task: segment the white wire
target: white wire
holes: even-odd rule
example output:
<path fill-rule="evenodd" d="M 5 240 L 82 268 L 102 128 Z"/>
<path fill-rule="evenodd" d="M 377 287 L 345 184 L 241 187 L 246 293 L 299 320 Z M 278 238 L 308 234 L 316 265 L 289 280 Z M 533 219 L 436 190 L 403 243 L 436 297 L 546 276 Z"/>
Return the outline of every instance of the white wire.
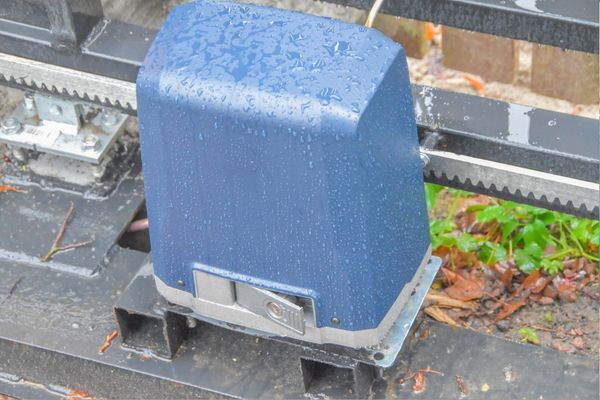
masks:
<path fill-rule="evenodd" d="M 365 26 L 371 28 L 379 11 L 384 0 L 375 0 L 369 12 L 366 20 L 365 21 Z"/>

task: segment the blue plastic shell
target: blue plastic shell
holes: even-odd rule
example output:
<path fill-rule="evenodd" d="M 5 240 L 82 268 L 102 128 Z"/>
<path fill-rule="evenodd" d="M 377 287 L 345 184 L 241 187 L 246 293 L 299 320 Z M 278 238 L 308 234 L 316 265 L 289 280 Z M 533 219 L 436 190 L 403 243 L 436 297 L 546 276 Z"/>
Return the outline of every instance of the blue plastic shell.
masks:
<path fill-rule="evenodd" d="M 420 264 L 429 246 L 429 232 L 412 99 L 404 50 L 378 31 L 326 18 L 275 9 L 224 2 L 203 1 L 175 7 L 158 34 L 138 75 L 137 88 L 143 163 L 155 274 L 168 285 L 194 293 L 192 271 L 197 269 L 261 287 L 315 299 L 317 325 L 356 330 L 376 327 Z M 332 317 L 339 319 L 339 325 L 332 325 Z"/>

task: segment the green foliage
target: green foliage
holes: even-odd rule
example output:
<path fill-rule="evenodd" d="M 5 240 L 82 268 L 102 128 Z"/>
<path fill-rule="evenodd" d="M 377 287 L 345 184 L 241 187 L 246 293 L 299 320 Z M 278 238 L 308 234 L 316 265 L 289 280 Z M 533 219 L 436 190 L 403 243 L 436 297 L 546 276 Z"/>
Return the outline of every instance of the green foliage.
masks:
<path fill-rule="evenodd" d="M 498 200 L 489 205 L 477 205 L 469 207 L 468 211 L 476 212 L 477 221 L 489 227 L 489 234 L 474 236 L 466 232 L 458 232 L 454 219 L 459 198 L 472 196 L 467 192 L 449 189 L 449 193 L 454 197 L 444 220 L 431 220 L 430 225 L 433 249 L 441 246 L 454 247 L 464 252 L 476 252 L 480 260 L 488 264 L 512 258 L 521 271 L 529 273 L 541 267 L 545 271 L 550 274 L 555 274 L 564 268 L 562 261 L 567 257 L 584 257 L 597 263 L 600 244 L 600 222 L 576 217 L 566 214 L 550 211 L 540 208 L 508 201 Z M 430 208 L 434 206 L 438 195 L 443 188 L 436 185 L 426 184 L 427 203 Z"/>
<path fill-rule="evenodd" d="M 544 316 L 544 321 L 547 323 L 552 324 L 554 322 L 554 318 L 552 312 L 548 311 Z"/>
<path fill-rule="evenodd" d="M 435 205 L 437 198 L 438 193 L 444 188 L 443 186 L 431 184 L 426 184 L 425 187 L 425 193 L 427 205 L 428 209 L 432 209 Z"/>
<path fill-rule="evenodd" d="M 539 344 L 539 339 L 535 330 L 532 329 L 527 327 L 525 327 L 518 330 L 519 335 L 520 335 L 523 342 L 528 342 L 534 344 Z"/>

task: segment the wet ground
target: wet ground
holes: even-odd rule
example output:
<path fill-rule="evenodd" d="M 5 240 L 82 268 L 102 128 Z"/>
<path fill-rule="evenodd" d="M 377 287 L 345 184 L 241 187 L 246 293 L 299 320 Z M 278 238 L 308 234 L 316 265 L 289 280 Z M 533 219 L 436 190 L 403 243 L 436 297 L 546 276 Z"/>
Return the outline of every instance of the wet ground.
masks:
<path fill-rule="evenodd" d="M 534 331 L 539 342 L 537 345 L 551 348 L 558 351 L 590 357 L 598 359 L 600 352 L 600 296 L 598 280 L 599 267 L 597 263 L 587 265 L 587 273 L 577 272 L 588 277 L 590 281 L 576 288 L 573 296 L 558 296 L 550 301 L 546 296 L 527 295 L 526 304 L 504 319 L 497 320 L 499 300 L 510 302 L 513 296 L 500 288 L 499 279 L 494 273 L 491 266 L 479 264 L 474 267 L 457 263 L 454 267 L 453 271 L 461 271 L 467 275 L 475 274 L 481 277 L 489 291 L 495 290 L 496 298 L 486 295 L 469 302 L 475 304 L 475 310 L 449 309 L 445 313 L 459 325 L 480 332 L 515 341 L 523 341 L 524 337 L 520 330 L 526 328 Z M 441 191 L 435 207 L 431 214 L 431 218 L 439 219 L 445 217 L 452 201 L 452 196 L 446 191 Z M 517 290 L 526 277 L 522 275 L 513 279 L 513 288 Z M 444 294 L 445 285 L 439 281 L 440 285 L 434 293 Z M 566 268 L 563 272 L 558 273 L 559 277 L 570 274 L 570 268 Z M 583 268 L 572 266 L 574 270 L 581 272 Z"/>

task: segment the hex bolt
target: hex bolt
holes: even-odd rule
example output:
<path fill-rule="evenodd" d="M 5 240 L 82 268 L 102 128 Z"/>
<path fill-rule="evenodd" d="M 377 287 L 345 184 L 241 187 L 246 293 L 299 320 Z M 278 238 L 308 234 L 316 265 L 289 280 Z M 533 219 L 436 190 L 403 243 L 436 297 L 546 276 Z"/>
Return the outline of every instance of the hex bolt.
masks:
<path fill-rule="evenodd" d="M 195 318 L 188 316 L 186 318 L 186 323 L 187 327 L 192 329 L 196 327 L 197 325 L 197 321 Z"/>
<path fill-rule="evenodd" d="M 114 126 L 118 121 L 119 120 L 117 112 L 113 110 L 109 109 L 104 109 L 101 115 L 101 121 L 102 125 L 107 126 L 107 127 Z"/>
<path fill-rule="evenodd" d="M 424 168 L 429 164 L 430 160 L 430 158 L 428 154 L 421 152 L 420 153 L 420 157 L 422 168 Z"/>
<path fill-rule="evenodd" d="M 35 109 L 35 104 L 34 97 L 32 93 L 26 93 L 24 96 L 24 105 L 27 111 L 34 111 Z"/>
<path fill-rule="evenodd" d="M 283 315 L 283 311 L 280 305 L 272 301 L 267 303 L 267 311 L 270 316 L 276 319 L 280 319 Z"/>
<path fill-rule="evenodd" d="M 22 126 L 20 122 L 17 118 L 11 117 L 10 117 L 3 120 L 0 127 L 2 133 L 10 135 L 11 134 L 16 134 L 20 132 L 22 128 Z"/>
<path fill-rule="evenodd" d="M 54 105 L 50 106 L 49 110 L 51 114 L 57 116 L 61 116 L 63 112 L 62 108 L 59 105 L 53 104 Z"/>
<path fill-rule="evenodd" d="M 97 149 L 100 143 L 99 139 L 96 135 L 90 134 L 83 139 L 82 146 L 82 150 L 87 151 L 93 151 Z"/>

